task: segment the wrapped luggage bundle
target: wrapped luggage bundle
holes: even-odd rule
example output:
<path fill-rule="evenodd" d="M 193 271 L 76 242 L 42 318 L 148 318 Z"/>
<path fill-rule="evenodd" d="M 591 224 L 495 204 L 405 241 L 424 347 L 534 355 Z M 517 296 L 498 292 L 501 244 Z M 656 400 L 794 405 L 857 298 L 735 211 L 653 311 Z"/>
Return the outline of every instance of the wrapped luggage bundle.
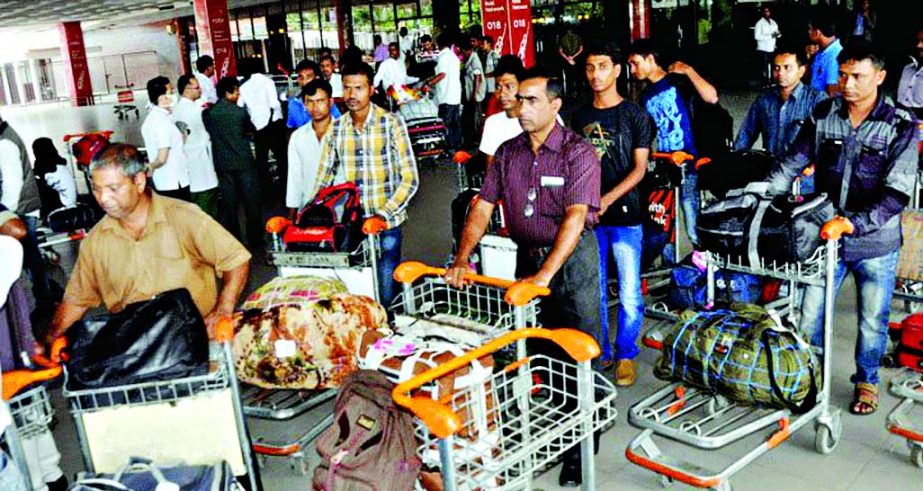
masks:
<path fill-rule="evenodd" d="M 359 344 L 365 332 L 387 324 L 387 316 L 383 307 L 369 297 L 348 294 L 344 285 L 339 280 L 311 277 L 275 278 L 249 297 L 244 306 L 244 312 L 239 315 L 233 347 L 238 376 L 242 381 L 264 388 L 299 389 L 337 388 L 347 375 L 357 370 L 357 356 Z"/>
<path fill-rule="evenodd" d="M 731 309 L 699 312 L 688 310 L 682 313 L 674 328 L 665 335 L 662 357 L 655 369 L 655 375 L 662 378 L 680 381 L 717 393 L 734 402 L 749 405 L 788 409 L 797 414 L 802 414 L 815 406 L 822 375 L 812 349 L 797 332 L 783 327 L 776 317 L 761 307 L 747 304 L 732 304 Z"/>

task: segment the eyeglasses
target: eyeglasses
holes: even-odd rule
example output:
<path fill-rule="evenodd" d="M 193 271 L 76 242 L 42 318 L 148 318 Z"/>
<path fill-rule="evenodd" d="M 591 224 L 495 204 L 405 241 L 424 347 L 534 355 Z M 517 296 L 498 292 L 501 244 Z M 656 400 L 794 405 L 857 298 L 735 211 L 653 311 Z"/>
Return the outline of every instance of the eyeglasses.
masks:
<path fill-rule="evenodd" d="M 529 188 L 527 196 L 528 202 L 524 209 L 524 217 L 529 218 L 533 216 L 535 211 L 534 202 L 537 197 L 537 191 L 534 186 Z"/>

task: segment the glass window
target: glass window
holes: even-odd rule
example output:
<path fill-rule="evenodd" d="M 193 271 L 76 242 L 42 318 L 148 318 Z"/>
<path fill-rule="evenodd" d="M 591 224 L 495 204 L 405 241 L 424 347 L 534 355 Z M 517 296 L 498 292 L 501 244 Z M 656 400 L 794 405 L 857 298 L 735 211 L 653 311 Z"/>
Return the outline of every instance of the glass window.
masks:
<path fill-rule="evenodd" d="M 409 4 L 401 4 L 397 5 L 398 19 L 410 19 L 414 18 L 418 16 L 417 7 L 415 3 L 411 3 Z"/>
<path fill-rule="evenodd" d="M 265 17 L 257 17 L 253 19 L 254 37 L 257 39 L 265 39 L 268 35 L 266 24 Z"/>
<path fill-rule="evenodd" d="M 386 41 L 391 40 L 396 37 L 395 34 L 397 30 L 395 23 L 393 6 L 390 2 L 386 4 L 374 4 L 372 7 L 374 18 L 374 29 L 375 33 L 381 34 Z"/>

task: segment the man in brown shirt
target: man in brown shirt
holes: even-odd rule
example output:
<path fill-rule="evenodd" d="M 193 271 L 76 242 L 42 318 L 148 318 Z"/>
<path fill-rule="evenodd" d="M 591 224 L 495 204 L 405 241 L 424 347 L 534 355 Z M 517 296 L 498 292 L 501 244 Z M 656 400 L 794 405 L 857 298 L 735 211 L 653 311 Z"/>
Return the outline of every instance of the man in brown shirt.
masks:
<path fill-rule="evenodd" d="M 116 312 L 131 303 L 147 300 L 159 293 L 178 288 L 187 288 L 209 327 L 218 317 L 232 313 L 248 277 L 250 254 L 234 237 L 195 205 L 155 194 L 149 191 L 145 165 L 132 145 L 114 144 L 100 152 L 90 167 L 93 194 L 107 215 L 93 229 L 82 243 L 76 265 L 46 338 L 50 342 L 83 317 L 88 309 L 104 304 L 110 312 Z M 222 276 L 222 288 L 217 290 L 216 275 Z"/>

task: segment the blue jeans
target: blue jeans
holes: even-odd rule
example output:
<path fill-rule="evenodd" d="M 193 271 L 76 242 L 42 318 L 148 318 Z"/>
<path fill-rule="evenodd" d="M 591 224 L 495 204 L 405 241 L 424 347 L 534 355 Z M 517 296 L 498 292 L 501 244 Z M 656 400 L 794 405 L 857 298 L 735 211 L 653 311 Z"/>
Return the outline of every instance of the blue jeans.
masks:
<path fill-rule="evenodd" d="M 699 208 L 699 198 L 697 188 L 697 172 L 687 170 L 682 184 L 680 202 L 680 206 L 683 216 L 686 234 L 693 245 L 698 245 L 698 239 L 696 230 L 697 216 Z"/>
<path fill-rule="evenodd" d="M 25 215 L 19 215 L 27 227 L 27 234 L 21 241 L 23 248 L 23 267 L 28 271 L 32 285 L 32 290 L 36 303 L 36 309 L 53 308 L 60 299 L 60 292 L 52 290 L 51 282 L 47 274 L 45 260 L 40 249 L 37 231 L 40 224 L 38 218 Z"/>
<path fill-rule="evenodd" d="M 607 281 L 607 273 L 608 258 L 610 251 L 614 259 L 618 276 L 619 297 L 618 318 L 618 332 L 615 339 L 614 356 L 615 360 L 634 359 L 638 354 L 637 338 L 643 323 L 644 307 L 641 288 L 641 261 L 643 242 L 642 226 L 605 226 L 599 225 L 595 231 L 599 246 L 600 268 L 600 284 L 602 315 L 601 320 L 601 333 L 604 359 L 611 358 L 608 346 Z"/>
<path fill-rule="evenodd" d="M 857 297 L 857 307 L 859 311 L 859 327 L 855 352 L 856 372 L 851 378 L 852 383 L 866 382 L 875 384 L 879 382 L 878 370 L 886 347 L 890 312 L 890 306 L 895 285 L 899 251 L 894 251 L 884 256 L 862 260 L 845 262 L 841 258 L 837 264 L 835 279 L 835 297 L 847 273 L 852 272 L 856 281 Z M 824 305 L 824 288 L 810 285 L 805 290 L 802 308 L 801 328 L 815 346 L 823 346 L 823 332 L 822 325 Z"/>
<path fill-rule="evenodd" d="M 384 231 L 379 234 L 379 243 L 381 255 L 378 261 L 377 275 L 379 288 L 380 302 L 385 308 L 389 308 L 398 293 L 398 286 L 393 277 L 394 271 L 401 261 L 402 229 L 399 227 Z"/>

